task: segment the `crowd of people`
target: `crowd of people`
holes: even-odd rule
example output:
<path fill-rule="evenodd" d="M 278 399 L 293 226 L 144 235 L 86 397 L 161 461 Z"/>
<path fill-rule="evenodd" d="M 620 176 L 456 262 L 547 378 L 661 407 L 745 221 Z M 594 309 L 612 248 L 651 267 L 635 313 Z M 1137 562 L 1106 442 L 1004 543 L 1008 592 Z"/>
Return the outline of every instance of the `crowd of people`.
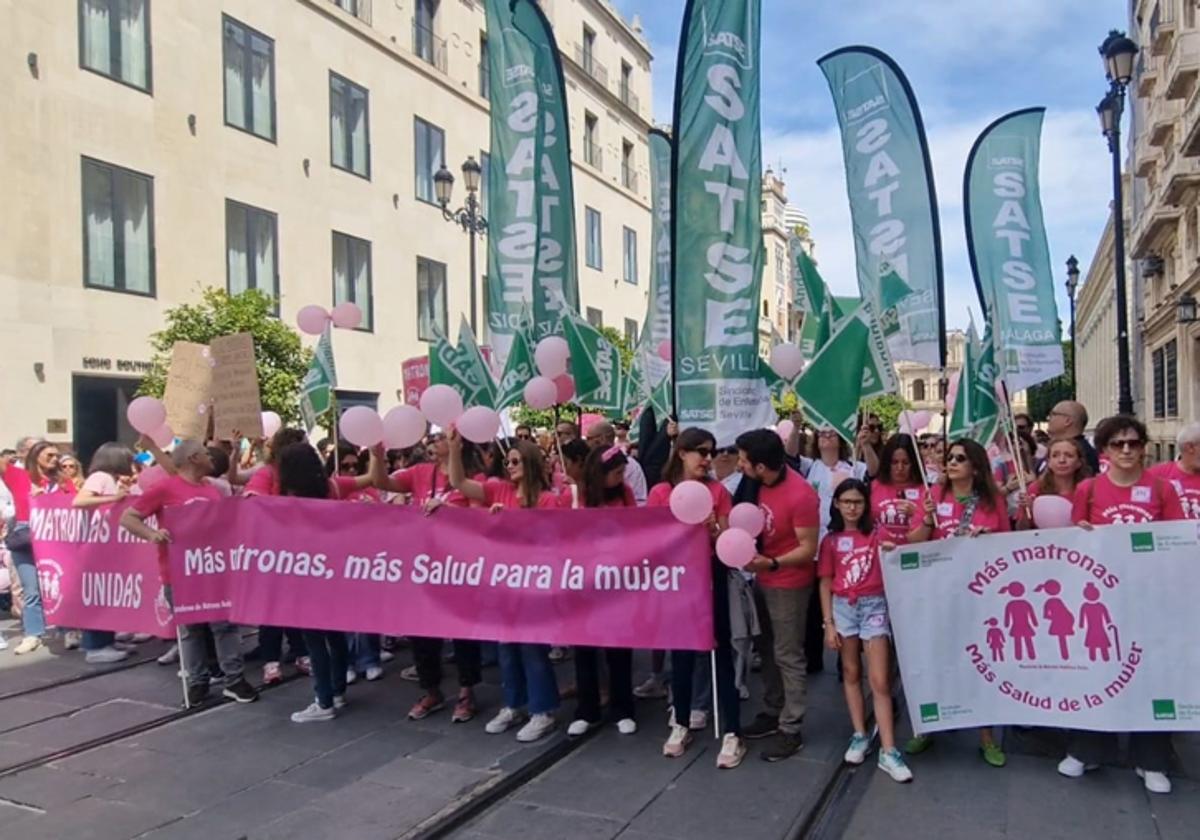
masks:
<path fill-rule="evenodd" d="M 1133 416 L 1113 416 L 1096 425 L 1093 445 L 1084 434 L 1089 422 L 1083 405 L 1066 401 L 1054 407 L 1042 432 L 1024 414 L 1015 417 L 1014 453 L 967 439 L 886 432 L 878 416 L 865 416 L 853 447 L 826 427 L 810 430 L 797 423 L 786 439 L 770 428 L 747 431 L 725 448 L 706 430 L 643 418 L 635 444 L 627 424 L 561 422 L 547 431 L 519 425 L 511 438 L 481 446 L 465 441 L 455 429 L 432 429 L 421 445 L 404 451 L 364 450 L 326 440 L 312 445 L 303 431 L 283 427 L 267 441 L 179 441 L 168 455 L 144 438 L 138 452 L 113 442 L 98 448 L 85 472 L 53 443 L 28 438 L 0 459 L 8 547 L 24 635 L 12 653 L 22 656 L 39 648 L 46 631 L 28 525 L 31 500 L 40 494 L 67 493 L 78 507 L 107 506 L 131 497 L 120 523 L 135 536 L 163 545 L 160 573 L 169 585 L 165 546 L 171 534 L 150 524 L 163 507 L 198 499 L 266 495 L 414 506 L 434 517 L 442 506 L 477 508 L 483 515 L 508 509 L 666 506 L 680 481 L 700 481 L 712 494 L 713 512 L 705 525 L 714 544 L 736 503 L 751 502 L 763 510 L 765 525 L 752 562 L 737 571 L 711 558 L 715 656 L 687 651 L 652 651 L 650 676 L 635 686 L 633 650 L 575 647 L 573 687 L 561 691 L 554 665 L 566 655 L 550 638 L 538 645 L 451 639 L 458 693 L 444 693 L 444 638 L 409 637 L 414 665 L 402 675 L 418 681 L 422 693 L 407 715 L 419 721 L 452 705 L 452 721 L 465 724 L 481 711 L 475 693 L 486 661 L 498 662 L 503 700 L 483 728 L 494 735 L 515 729 L 519 742 L 537 741 L 558 727 L 562 697 L 575 696 L 566 734 L 579 737 L 609 720 L 623 735 L 637 732 L 637 698 L 669 698 L 671 716 L 662 751 L 669 759 L 683 756 L 714 710 L 721 726 L 717 767 L 736 768 L 748 753 L 747 741 L 763 739 L 762 759 L 780 762 L 802 750 L 808 676 L 820 669 L 825 649 L 837 651 L 851 733 L 844 761 L 861 765 L 873 747 L 862 684 L 864 660 L 879 740 L 878 768 L 900 783 L 913 778 L 904 755 L 920 755 L 933 741 L 924 735 L 897 746 L 892 697 L 894 651 L 880 556 L 896 545 L 1038 527 L 1035 498 L 1048 494 L 1068 499 L 1079 528 L 1200 517 L 1200 423 L 1179 433 L 1177 461 L 1146 467 L 1147 428 Z M 332 720 L 346 707 L 347 687 L 359 678 L 378 679 L 396 641 L 369 634 L 260 627 L 256 652 L 265 686 L 281 681 L 287 662 L 313 679 L 314 701 L 291 716 L 297 724 Z M 258 693 L 246 678 L 239 629 L 226 623 L 181 627 L 178 646 L 159 660 L 183 668 L 189 705 L 203 702 L 218 671 L 226 698 L 251 703 Z M 1170 739 L 1166 734 L 1133 733 L 1132 759 L 1148 790 L 1167 794 Z M 78 639 L 90 664 L 120 662 L 142 639 L 82 628 Z M 1105 738 L 1094 733 L 1072 733 L 1058 772 L 1077 778 L 1093 767 Z M 979 730 L 981 758 L 993 767 L 1004 767 L 1007 758 L 992 728 Z M 761 708 L 743 726 L 741 705 L 750 698 L 748 676 L 757 665 L 762 674 Z"/>

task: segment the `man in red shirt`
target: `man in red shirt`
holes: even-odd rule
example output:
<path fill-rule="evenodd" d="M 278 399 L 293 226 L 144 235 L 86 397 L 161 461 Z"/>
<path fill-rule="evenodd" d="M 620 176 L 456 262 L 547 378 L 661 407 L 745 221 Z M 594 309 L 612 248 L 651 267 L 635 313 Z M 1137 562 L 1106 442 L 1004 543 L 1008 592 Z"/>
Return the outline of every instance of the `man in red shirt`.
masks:
<path fill-rule="evenodd" d="M 805 639 L 808 606 L 816 577 L 816 559 L 820 519 L 818 494 L 802 476 L 786 467 L 784 444 L 775 432 L 763 429 L 744 433 L 736 439 L 740 469 L 745 477 L 758 482 L 757 501 L 766 521 L 760 539 L 760 552 L 745 570 L 756 573 L 756 589 L 768 615 L 759 617 L 764 629 L 762 648 L 765 710 L 742 732 L 747 739 L 775 736 L 761 756 L 767 761 L 782 761 L 799 751 L 803 745 L 801 726 L 806 710 L 806 672 Z"/>
<path fill-rule="evenodd" d="M 1177 436 L 1177 460 L 1154 465 L 1146 471 L 1151 475 L 1169 481 L 1178 493 L 1184 512 L 1188 519 L 1200 520 L 1200 423 L 1192 423 L 1182 429 Z"/>

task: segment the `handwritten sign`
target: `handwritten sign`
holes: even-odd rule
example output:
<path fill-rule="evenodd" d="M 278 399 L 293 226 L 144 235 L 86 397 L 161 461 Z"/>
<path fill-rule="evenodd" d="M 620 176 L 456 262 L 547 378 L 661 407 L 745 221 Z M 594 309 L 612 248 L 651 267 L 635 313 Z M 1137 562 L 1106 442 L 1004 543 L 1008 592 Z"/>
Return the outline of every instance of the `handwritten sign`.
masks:
<path fill-rule="evenodd" d="M 177 437 L 184 439 L 204 440 L 208 428 L 213 374 L 213 361 L 209 347 L 203 344 L 188 342 L 176 342 L 173 346 L 163 400 L 167 410 L 167 421 Z"/>
<path fill-rule="evenodd" d="M 214 338 L 210 345 L 211 358 L 215 364 L 213 368 L 212 392 L 214 419 L 214 438 L 221 440 L 233 439 L 235 430 L 250 438 L 263 437 L 261 414 L 262 410 L 253 339 L 249 332 Z"/>

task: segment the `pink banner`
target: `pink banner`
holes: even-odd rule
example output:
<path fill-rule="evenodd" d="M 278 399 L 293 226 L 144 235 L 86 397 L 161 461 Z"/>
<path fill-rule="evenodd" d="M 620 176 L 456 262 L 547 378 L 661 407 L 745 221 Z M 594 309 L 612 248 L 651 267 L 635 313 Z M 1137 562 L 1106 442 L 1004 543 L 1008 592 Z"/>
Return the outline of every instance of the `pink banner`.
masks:
<path fill-rule="evenodd" d="M 257 496 L 168 509 L 163 518 L 173 538 L 169 552 L 176 616 L 189 623 L 229 619 L 244 624 L 486 640 L 662 649 L 708 650 L 712 645 L 710 541 L 703 527 L 682 525 L 666 509 L 508 510 L 493 514 L 478 510 L 443 508 L 430 517 L 408 508 Z"/>
<path fill-rule="evenodd" d="M 414 406 L 418 405 L 421 394 L 429 387 L 429 361 L 427 355 L 408 359 L 402 362 L 402 379 L 405 404 Z"/>
<path fill-rule="evenodd" d="M 175 636 L 171 610 L 160 581 L 157 546 L 140 540 L 117 526 L 128 502 L 87 509 L 74 509 L 69 498 L 56 495 L 33 499 L 30 527 L 47 623 L 61 627 L 151 634 L 166 638 Z"/>

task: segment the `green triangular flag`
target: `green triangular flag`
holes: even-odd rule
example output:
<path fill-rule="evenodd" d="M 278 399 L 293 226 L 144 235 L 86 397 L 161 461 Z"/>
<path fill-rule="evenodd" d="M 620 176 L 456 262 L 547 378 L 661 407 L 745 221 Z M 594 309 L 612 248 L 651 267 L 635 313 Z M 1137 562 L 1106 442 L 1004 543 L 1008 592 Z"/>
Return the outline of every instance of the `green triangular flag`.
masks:
<path fill-rule="evenodd" d="M 576 392 L 575 400 L 578 404 L 593 407 L 607 413 L 620 413 L 624 407 L 624 384 L 625 374 L 622 366 L 619 347 L 612 343 L 596 328 L 571 313 L 566 313 L 561 320 L 563 334 L 570 346 L 571 366 Z"/>
<path fill-rule="evenodd" d="M 970 324 L 965 351 L 965 357 L 956 398 L 949 420 L 948 435 L 952 438 L 971 438 L 986 446 L 996 434 L 999 422 L 999 406 L 995 390 L 997 370 L 995 363 L 995 351 L 989 324 L 985 328 L 984 340 L 980 342 L 973 320 Z"/>
<path fill-rule="evenodd" d="M 451 345 L 447 338 L 436 330 L 434 343 L 430 353 L 430 384 L 448 384 L 462 396 L 464 407 L 480 406 L 495 408 L 495 386 L 469 325 L 464 317 L 459 330 L 459 342 L 457 346 Z"/>
<path fill-rule="evenodd" d="M 864 311 L 861 307 L 840 322 L 830 339 L 807 366 L 795 383 L 795 393 L 808 415 L 820 425 L 832 427 L 848 442 L 853 443 L 857 424 L 857 413 L 862 394 L 863 372 L 868 356 L 868 342 L 870 330 L 865 318 Z"/>
<path fill-rule="evenodd" d="M 881 307 L 886 310 L 894 307 L 911 294 L 912 290 L 890 262 L 884 261 L 879 264 L 880 275 L 879 286 Z"/>
<path fill-rule="evenodd" d="M 301 393 L 300 410 L 305 427 L 310 430 L 316 427 L 320 415 L 329 410 L 332 405 L 333 391 L 338 386 L 331 339 L 331 326 L 327 324 L 316 346 L 314 356 L 307 372 L 301 384 Z"/>
<path fill-rule="evenodd" d="M 524 388 L 533 377 L 537 375 L 530 332 L 532 328 L 532 319 L 527 308 L 522 311 L 520 326 L 513 335 L 513 339 L 497 390 L 496 403 L 497 410 L 501 410 L 522 401 L 524 396 Z"/>

